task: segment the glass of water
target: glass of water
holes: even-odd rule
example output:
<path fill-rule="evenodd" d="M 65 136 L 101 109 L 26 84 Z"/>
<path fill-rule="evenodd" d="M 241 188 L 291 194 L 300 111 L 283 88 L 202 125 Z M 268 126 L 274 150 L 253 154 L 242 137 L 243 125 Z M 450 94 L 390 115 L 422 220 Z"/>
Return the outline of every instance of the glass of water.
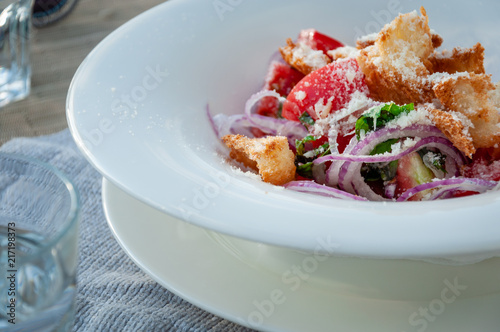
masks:
<path fill-rule="evenodd" d="M 0 107 L 4 106 L 11 102 L 22 99 L 29 95 L 31 79 L 31 70 L 29 57 L 29 53 L 31 22 L 31 13 L 33 0 L 0 0 L 0 101 Z"/>
<path fill-rule="evenodd" d="M 12 154 L 0 153 L 0 331 L 68 331 L 72 328 L 74 317 L 74 301 L 76 293 L 76 272 L 78 252 L 77 247 L 79 215 L 79 195 L 70 180 L 57 169 L 33 159 Z"/>

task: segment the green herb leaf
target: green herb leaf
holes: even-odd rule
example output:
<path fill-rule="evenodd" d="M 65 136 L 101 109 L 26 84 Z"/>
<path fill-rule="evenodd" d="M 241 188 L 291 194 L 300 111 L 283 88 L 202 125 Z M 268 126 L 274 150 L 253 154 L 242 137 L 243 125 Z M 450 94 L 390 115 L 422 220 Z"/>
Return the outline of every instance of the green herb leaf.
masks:
<path fill-rule="evenodd" d="M 393 120 L 401 114 L 404 113 L 408 114 L 409 112 L 414 110 L 414 106 L 413 103 L 401 106 L 392 103 L 374 107 L 367 111 L 362 116 L 357 119 L 355 126 L 355 130 L 356 136 L 359 140 L 363 132 L 365 134 L 371 131 L 374 131 L 383 127 L 389 122 Z"/>
<path fill-rule="evenodd" d="M 395 160 L 388 163 L 367 163 L 362 166 L 362 175 L 366 181 L 389 181 L 393 179 L 396 175 L 398 164 L 399 161 Z M 369 154 L 372 155 L 383 154 L 387 152 L 392 152 L 392 145 L 398 142 L 398 139 L 390 139 L 377 145 Z"/>
<path fill-rule="evenodd" d="M 316 149 L 314 150 L 316 155 L 316 157 L 318 157 L 326 155 L 330 153 L 330 147 L 328 142 L 326 143 L 325 143 Z"/>
<path fill-rule="evenodd" d="M 316 137 L 312 135 L 308 135 L 301 140 L 296 140 L 295 146 L 297 151 L 296 154 L 300 156 L 301 156 L 304 154 L 305 144 L 309 142 L 315 141 L 317 139 Z"/>
<path fill-rule="evenodd" d="M 279 119 L 284 119 L 283 115 L 282 117 L 283 103 L 279 103 L 279 107 L 278 110 L 276 114 L 276 118 Z"/>
<path fill-rule="evenodd" d="M 431 151 L 425 148 L 423 148 L 418 151 L 418 152 L 424 163 L 427 167 L 431 169 L 434 168 L 438 170 L 444 172 L 442 173 L 447 174 L 446 167 L 445 169 L 446 156 L 439 152 L 437 152 Z"/>
<path fill-rule="evenodd" d="M 312 172 L 313 162 L 308 162 L 303 164 L 297 165 L 296 170 L 297 173 L 302 176 L 308 178 L 312 178 L 313 176 Z"/>
<path fill-rule="evenodd" d="M 447 174 L 447 172 L 445 168 L 445 159 L 442 155 L 443 159 L 438 161 L 437 160 L 433 161 L 433 165 L 438 169 Z"/>
<path fill-rule="evenodd" d="M 370 155 L 383 154 L 387 152 L 392 152 L 392 145 L 398 142 L 398 139 L 390 139 L 388 140 L 383 142 L 379 144 L 371 151 Z"/>
<path fill-rule="evenodd" d="M 398 163 L 397 159 L 388 163 L 367 163 L 363 165 L 361 169 L 361 173 L 365 180 L 366 181 L 389 181 L 395 178 L 397 173 Z"/>
<path fill-rule="evenodd" d="M 330 153 L 329 143 L 327 142 L 318 147 L 314 149 L 309 148 L 309 150 L 306 150 L 306 144 L 317 140 L 318 138 L 312 135 L 308 135 L 301 140 L 296 140 L 296 150 L 295 163 L 298 174 L 304 177 L 312 178 L 313 161 L 317 158 L 325 155 Z"/>
<path fill-rule="evenodd" d="M 380 169 L 380 174 L 381 180 L 385 181 L 389 181 L 395 178 L 397 174 L 397 171 L 399 163 L 398 160 L 396 160 L 389 162 L 385 167 L 381 168 Z"/>
<path fill-rule="evenodd" d="M 307 111 L 305 111 L 299 118 L 299 120 L 307 129 L 309 125 L 310 126 L 314 125 L 315 123 L 314 119 L 311 117 Z"/>

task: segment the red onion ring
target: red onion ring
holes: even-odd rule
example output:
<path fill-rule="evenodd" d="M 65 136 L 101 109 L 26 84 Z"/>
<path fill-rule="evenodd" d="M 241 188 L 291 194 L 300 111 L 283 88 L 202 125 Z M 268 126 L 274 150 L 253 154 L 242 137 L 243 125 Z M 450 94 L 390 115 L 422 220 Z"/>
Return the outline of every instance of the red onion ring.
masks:
<path fill-rule="evenodd" d="M 495 181 L 491 181 L 479 179 L 465 178 L 451 178 L 449 179 L 437 180 L 419 185 L 405 191 L 397 200 L 398 202 L 407 200 L 416 194 L 432 189 L 438 189 L 428 197 L 428 200 L 434 200 L 442 197 L 448 193 L 452 193 L 456 191 L 472 191 L 482 193 L 492 189 L 496 187 L 498 183 Z"/>
<path fill-rule="evenodd" d="M 207 104 L 207 115 L 214 131 L 219 138 L 225 135 L 232 134 L 241 134 L 250 137 L 255 137 L 251 129 L 254 128 L 258 129 L 267 135 L 278 136 L 285 136 L 289 141 L 290 146 L 293 148 L 297 139 L 302 139 L 308 135 L 308 131 L 300 122 L 292 121 L 285 119 L 278 119 L 253 113 L 253 110 L 256 103 L 265 97 L 275 97 L 281 102 L 286 99 L 276 92 L 272 90 L 261 90 L 250 97 L 246 102 L 244 114 L 229 115 L 219 114 L 212 117 Z"/>
<path fill-rule="evenodd" d="M 429 136 L 418 141 L 415 145 L 397 153 L 390 153 L 374 155 L 356 155 L 348 154 L 328 155 L 315 159 L 313 163 L 318 164 L 334 160 L 339 161 L 373 163 L 380 163 L 393 161 L 401 158 L 406 155 L 425 147 L 448 148 L 454 152 L 452 143 L 445 138 L 433 136 Z"/>
<path fill-rule="evenodd" d="M 457 178 L 466 159 L 436 127 L 424 125 L 412 125 L 404 128 L 396 127 L 383 128 L 369 134 L 359 141 L 354 137 L 342 154 L 333 154 L 318 158 L 313 162 L 317 166 L 331 160 L 331 164 L 324 174 L 314 175 L 329 185 L 325 185 L 310 181 L 292 181 L 283 187 L 296 191 L 310 193 L 333 198 L 364 201 L 371 200 L 393 200 L 390 194 L 387 199 L 375 193 L 363 179 L 360 170 L 363 163 L 373 163 L 388 162 L 399 159 L 405 155 L 425 147 L 436 148 L 448 157 L 446 161 L 447 178 L 419 185 L 404 192 L 396 201 L 406 201 L 416 194 L 426 191 L 433 190 L 425 199 L 433 200 L 452 196 L 455 191 L 472 191 L 480 193 L 490 190 L 500 190 L 500 186 L 498 182 L 479 179 L 463 178 Z M 206 112 L 213 130 L 218 138 L 228 134 L 240 134 L 253 137 L 252 128 L 256 128 L 269 135 L 275 135 L 286 136 L 293 148 L 296 139 L 302 139 L 309 134 L 306 128 L 298 122 L 258 115 L 253 112 L 255 104 L 264 97 L 277 97 L 281 102 L 285 99 L 274 91 L 264 90 L 255 94 L 246 102 L 244 114 L 230 115 L 219 114 L 211 117 L 209 106 L 206 107 Z M 375 146 L 390 139 L 409 137 L 421 139 L 412 146 L 396 153 L 389 153 L 378 155 L 369 155 Z M 389 187 L 388 193 L 392 192 Z"/>
<path fill-rule="evenodd" d="M 435 127 L 431 126 L 417 125 L 413 125 L 405 128 L 395 127 L 384 128 L 371 132 L 353 146 L 347 151 L 347 156 L 339 155 L 332 155 L 319 160 L 321 162 L 329 159 L 334 160 L 340 160 L 341 162 L 333 163 L 327 171 L 327 184 L 333 186 L 338 185 L 342 190 L 374 200 L 380 201 L 387 199 L 374 192 L 364 180 L 360 172 L 363 162 L 387 162 L 398 159 L 406 154 L 426 146 L 437 148 L 453 160 L 448 177 L 458 175 L 459 168 L 465 161 L 463 155 L 445 138 L 444 134 Z M 416 137 L 421 139 L 415 145 L 399 153 L 369 156 L 369 153 L 379 144 L 387 140 L 397 138 L 404 138 L 407 137 Z"/>
<path fill-rule="evenodd" d="M 267 97 L 275 97 L 280 102 L 285 102 L 286 98 L 283 97 L 275 91 L 273 90 L 262 90 L 250 96 L 245 105 L 244 113 L 249 116 L 256 113 L 253 112 L 255 106 L 262 98 Z"/>

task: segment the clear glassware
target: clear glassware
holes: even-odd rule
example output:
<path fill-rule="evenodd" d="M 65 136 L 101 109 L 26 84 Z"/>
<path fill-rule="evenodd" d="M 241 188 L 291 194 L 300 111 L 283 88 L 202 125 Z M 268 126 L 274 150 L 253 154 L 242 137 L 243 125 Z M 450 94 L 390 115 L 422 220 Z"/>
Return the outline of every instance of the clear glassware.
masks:
<path fill-rule="evenodd" d="M 11 102 L 25 98 L 30 93 L 31 71 L 29 56 L 30 35 L 31 25 L 31 6 L 34 0 L 0 0 L 0 107 L 7 105 Z"/>
<path fill-rule="evenodd" d="M 52 167 L 36 160 L 12 154 L 0 153 L 0 331 L 70 331 L 73 325 L 74 315 L 74 300 L 76 292 L 77 247 L 79 214 L 79 199 L 77 191 L 64 174 Z"/>

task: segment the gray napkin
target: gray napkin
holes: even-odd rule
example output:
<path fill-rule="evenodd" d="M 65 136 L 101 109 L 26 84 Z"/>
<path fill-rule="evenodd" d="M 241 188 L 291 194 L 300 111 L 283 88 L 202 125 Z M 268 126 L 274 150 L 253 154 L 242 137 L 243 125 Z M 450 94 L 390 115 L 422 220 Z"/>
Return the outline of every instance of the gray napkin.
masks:
<path fill-rule="evenodd" d="M 85 159 L 78 150 L 67 129 L 56 134 L 32 138 L 19 138 L 11 140 L 1 147 L 0 151 L 16 153 L 33 157 L 51 164 L 67 174 L 73 181 L 80 192 L 82 204 L 82 217 L 80 228 L 79 258 L 77 308 L 74 330 L 79 331 L 238 331 L 252 331 L 248 329 L 218 317 L 192 305 L 165 289 L 140 270 L 123 251 L 113 236 L 106 222 L 101 201 L 101 189 L 102 177 Z"/>

